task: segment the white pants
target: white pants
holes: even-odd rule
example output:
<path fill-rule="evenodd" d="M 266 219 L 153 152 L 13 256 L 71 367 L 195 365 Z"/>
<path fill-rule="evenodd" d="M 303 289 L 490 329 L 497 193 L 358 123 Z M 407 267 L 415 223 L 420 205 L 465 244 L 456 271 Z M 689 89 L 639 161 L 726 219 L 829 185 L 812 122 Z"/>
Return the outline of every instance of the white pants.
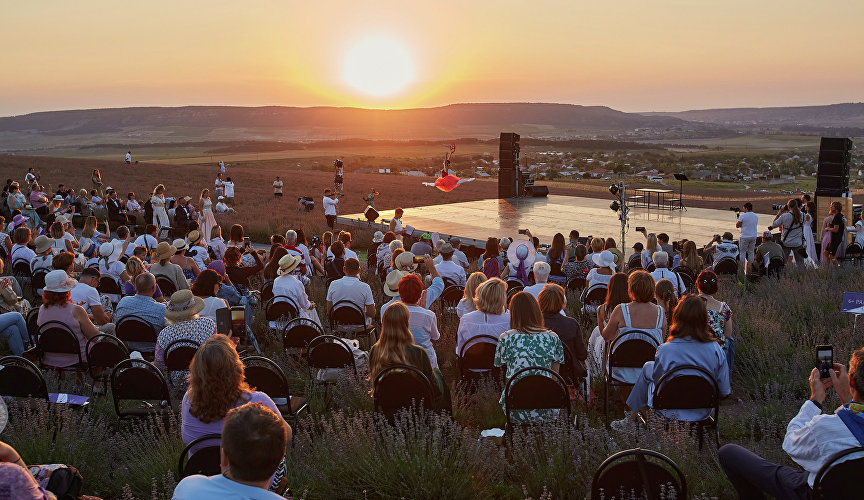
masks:
<path fill-rule="evenodd" d="M 740 237 L 739 240 L 739 254 L 742 259 L 746 259 L 747 264 L 752 265 L 755 259 L 756 237 Z M 747 270 L 747 266 L 745 264 L 745 271 Z"/>

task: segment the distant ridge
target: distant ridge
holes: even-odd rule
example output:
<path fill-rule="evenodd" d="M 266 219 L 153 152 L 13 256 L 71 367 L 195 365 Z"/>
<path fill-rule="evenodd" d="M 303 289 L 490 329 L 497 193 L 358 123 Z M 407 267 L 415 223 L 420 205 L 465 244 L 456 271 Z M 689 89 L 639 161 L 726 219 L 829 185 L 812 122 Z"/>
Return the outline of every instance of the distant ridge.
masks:
<path fill-rule="evenodd" d="M 743 126 L 792 126 L 841 127 L 864 127 L 864 103 L 839 103 L 839 104 L 787 107 L 745 108 L 713 109 L 693 110 L 678 112 L 641 113 L 647 116 L 658 116 L 673 117 L 693 122 L 708 123 L 726 126 L 730 125 Z"/>

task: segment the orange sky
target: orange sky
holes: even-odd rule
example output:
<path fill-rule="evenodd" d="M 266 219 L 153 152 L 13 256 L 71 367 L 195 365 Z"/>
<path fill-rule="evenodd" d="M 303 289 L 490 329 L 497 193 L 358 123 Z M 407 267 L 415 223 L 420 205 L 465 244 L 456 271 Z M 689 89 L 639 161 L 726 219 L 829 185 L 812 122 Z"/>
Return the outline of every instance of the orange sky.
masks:
<path fill-rule="evenodd" d="M 793 0 L 705 1 L 638 0 L 452 1 L 425 2 L 378 0 L 373 2 L 257 0 L 246 2 L 216 0 L 124 2 L 96 0 L 73 1 L 4 1 L 0 23 L 0 116 L 50 109 L 190 104 L 398 107 L 434 106 L 457 102 L 532 101 L 603 105 L 627 111 L 674 110 L 716 107 L 822 104 L 864 100 L 864 67 L 860 63 L 864 40 L 859 24 L 864 17 L 864 1 L 824 2 Z M 396 94 L 375 98 L 349 87 L 341 71 L 342 59 L 353 43 L 375 35 L 395 39 L 412 55 L 416 69 L 413 82 Z"/>

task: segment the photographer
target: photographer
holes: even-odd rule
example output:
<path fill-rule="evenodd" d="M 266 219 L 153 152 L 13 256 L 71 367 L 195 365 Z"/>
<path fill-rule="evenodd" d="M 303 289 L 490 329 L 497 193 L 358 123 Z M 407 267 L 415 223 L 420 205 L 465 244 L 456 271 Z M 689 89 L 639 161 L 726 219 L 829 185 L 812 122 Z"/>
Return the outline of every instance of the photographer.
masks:
<path fill-rule="evenodd" d="M 753 208 L 751 202 L 746 202 L 742 207 L 742 209 L 738 216 L 736 227 L 740 228 L 739 245 L 739 254 L 744 262 L 745 272 L 748 264 L 752 266 L 755 256 L 758 220 L 758 216 L 753 212 Z"/>
<path fill-rule="evenodd" d="M 338 196 L 337 192 L 329 189 L 326 189 L 324 193 L 323 204 L 325 217 L 329 228 L 334 229 L 337 213 Z"/>
<path fill-rule="evenodd" d="M 780 244 L 781 244 L 784 252 L 784 257 L 788 260 L 790 252 L 794 252 L 795 262 L 799 268 L 803 267 L 804 261 L 807 257 L 807 253 L 804 238 L 804 218 L 800 210 L 798 199 L 790 199 L 786 206 L 780 210 L 771 225 L 768 229 L 780 228 L 782 232 Z"/>
<path fill-rule="evenodd" d="M 728 444 L 721 447 L 718 452 L 720 464 L 741 499 L 762 499 L 767 494 L 777 498 L 810 499 L 812 492 L 813 481 L 818 471 L 833 454 L 847 449 L 864 445 L 864 406 L 860 402 L 864 396 L 864 348 L 853 351 L 849 364 L 848 375 L 845 365 L 834 363 L 827 379 L 820 378 L 819 369 L 815 367 L 809 374 L 810 398 L 801 407 L 798 413 L 789 423 L 782 448 L 803 470 L 771 463 L 739 445 Z M 829 387 L 834 387 L 842 406 L 829 414 L 823 414 L 822 405 Z M 850 454 L 842 460 L 859 459 L 862 454 Z"/>

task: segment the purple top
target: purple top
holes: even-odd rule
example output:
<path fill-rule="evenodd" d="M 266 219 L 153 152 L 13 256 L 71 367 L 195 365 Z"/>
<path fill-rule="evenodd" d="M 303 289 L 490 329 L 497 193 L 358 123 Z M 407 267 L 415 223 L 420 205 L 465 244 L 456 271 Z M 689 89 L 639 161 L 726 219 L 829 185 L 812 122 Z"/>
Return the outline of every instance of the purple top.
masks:
<path fill-rule="evenodd" d="M 182 424 L 181 427 L 181 433 L 183 441 L 187 444 L 200 437 L 209 434 L 221 434 L 224 418 L 208 423 L 204 423 L 190 413 L 190 403 L 188 390 L 184 395 L 182 402 L 181 413 Z M 256 403 L 261 403 L 274 411 L 278 415 L 282 416 L 273 400 L 267 394 L 257 391 L 253 391 L 244 396 L 241 396 L 241 400 L 236 403 L 234 407 L 240 406 L 249 402 Z"/>

